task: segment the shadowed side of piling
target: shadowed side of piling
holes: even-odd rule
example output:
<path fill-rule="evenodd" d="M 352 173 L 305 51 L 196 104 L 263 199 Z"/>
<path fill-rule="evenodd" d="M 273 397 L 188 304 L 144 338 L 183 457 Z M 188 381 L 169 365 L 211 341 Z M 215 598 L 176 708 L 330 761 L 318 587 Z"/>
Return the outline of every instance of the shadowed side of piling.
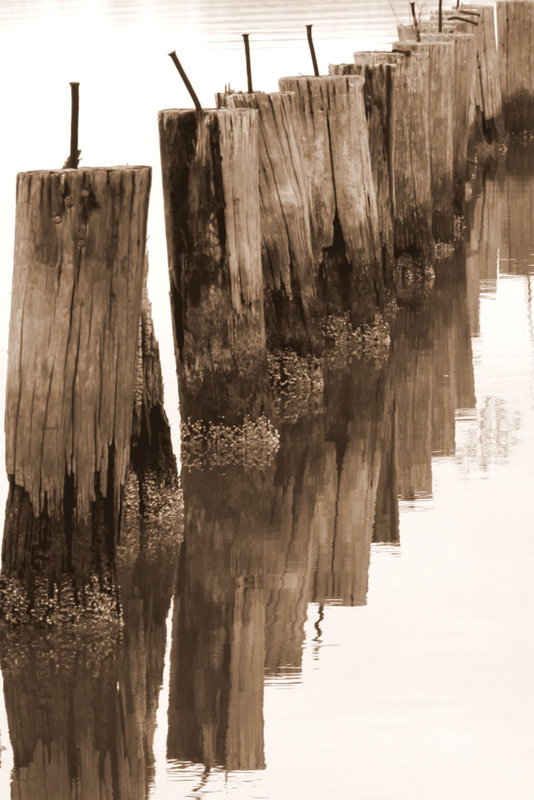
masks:
<path fill-rule="evenodd" d="M 502 96 L 504 121 L 507 132 L 515 134 L 534 130 L 534 3 L 523 1 L 496 2 L 498 37 L 500 81 Z"/>
<path fill-rule="evenodd" d="M 311 353 L 319 354 L 322 350 L 321 320 L 314 268 L 308 192 L 298 141 L 294 129 L 294 98 L 292 94 L 255 92 L 218 94 L 217 101 L 219 106 L 257 109 L 259 121 L 259 178 L 265 317 L 267 344 L 270 351 L 285 348 L 293 349 L 300 355 Z"/>
<path fill-rule="evenodd" d="M 125 492 L 125 499 L 129 511 L 145 515 L 169 514 L 178 501 L 178 476 L 176 460 L 173 450 L 170 427 L 164 406 L 163 383 L 158 343 L 155 334 L 145 275 L 138 339 L 135 391 L 134 395 L 129 474 Z"/>
<path fill-rule="evenodd" d="M 230 425 L 242 422 L 245 417 L 257 417 L 268 407 L 268 375 L 263 303 L 263 288 L 258 177 L 257 111 L 245 109 L 223 109 L 200 114 L 186 110 L 166 110 L 159 113 L 160 140 L 173 325 L 182 420 L 225 420 Z"/>
<path fill-rule="evenodd" d="M 394 293 L 394 250 L 393 227 L 394 189 L 393 133 L 395 122 L 395 95 L 394 84 L 396 67 L 392 64 L 362 65 L 350 64 L 329 65 L 329 72 L 334 75 L 359 74 L 365 79 L 363 91 L 369 138 L 369 147 L 373 180 L 376 194 L 379 231 L 382 254 L 383 280 L 387 293 Z"/>
<path fill-rule="evenodd" d="M 373 319 L 376 312 L 384 304 L 384 287 L 376 197 L 372 175 L 363 92 L 363 79 L 357 76 L 329 76 L 316 78 L 290 77 L 279 79 L 280 90 L 295 93 L 295 124 L 298 137 L 302 143 L 302 154 L 309 187 L 313 244 L 319 279 L 319 291 L 323 295 L 325 314 L 339 314 L 349 310 L 353 327 Z"/>
<path fill-rule="evenodd" d="M 6 436 L 6 466 L 9 482 L 2 554 L 2 577 L 0 583 L 0 614 L 13 625 L 30 617 L 37 622 L 71 621 L 86 610 L 102 617 L 116 616 L 118 609 L 114 584 L 114 559 L 121 515 L 121 496 L 129 460 L 137 339 L 143 282 L 147 216 L 151 171 L 147 166 L 20 173 L 17 180 L 17 207 L 5 422 Z"/>

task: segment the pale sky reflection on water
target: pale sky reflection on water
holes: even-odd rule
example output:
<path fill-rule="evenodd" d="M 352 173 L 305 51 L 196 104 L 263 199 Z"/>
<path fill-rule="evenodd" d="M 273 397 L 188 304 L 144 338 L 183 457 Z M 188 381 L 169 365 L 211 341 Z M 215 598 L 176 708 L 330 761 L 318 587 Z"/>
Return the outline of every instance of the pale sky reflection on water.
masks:
<path fill-rule="evenodd" d="M 399 547 L 372 545 L 367 606 L 326 605 L 317 642 L 317 603 L 308 604 L 301 672 L 287 680 L 266 680 L 264 691 L 265 771 L 227 773 L 165 760 L 172 610 L 167 623 L 167 653 L 154 742 L 155 776 L 150 796 L 156 800 L 230 796 L 247 800 L 338 797 L 371 800 L 496 800 L 534 797 L 534 674 L 532 577 L 534 558 L 532 478 L 534 474 L 533 351 L 526 275 L 496 275 L 504 239 L 505 197 L 522 183 L 506 181 L 500 174 L 486 186 L 486 222 L 492 238 L 486 249 L 472 246 L 467 265 L 474 276 L 469 299 L 477 407 L 456 414 L 454 455 L 432 459 L 432 498 L 401 502 Z M 176 47 L 205 105 L 226 82 L 239 89 L 245 84 L 240 32 L 252 32 L 254 85 L 272 91 L 279 75 L 311 71 L 303 26 L 312 21 L 319 63 L 350 60 L 353 49 L 386 48 L 395 37 L 395 19 L 388 3 L 348 2 L 257 3 L 191 2 L 0 2 L 0 55 L 4 117 L 0 165 L 1 257 L 4 268 L 4 289 L 0 298 L 0 335 L 6 351 L 16 171 L 61 166 L 68 152 L 69 80 L 81 81 L 80 141 L 85 164 L 150 163 L 154 168 L 149 231 L 150 287 L 166 380 L 166 400 L 177 446 L 178 414 L 170 323 L 156 121 L 157 109 L 190 104 L 166 53 Z M 10 798 L 11 753 L 4 706 L 0 700 L 1 761 L 0 798 Z M 5 357 L 1 361 L 0 410 L 3 414 Z M 399 18 L 407 20 L 407 3 L 394 1 Z M 519 245 L 531 255 L 534 244 L 526 235 Z"/>

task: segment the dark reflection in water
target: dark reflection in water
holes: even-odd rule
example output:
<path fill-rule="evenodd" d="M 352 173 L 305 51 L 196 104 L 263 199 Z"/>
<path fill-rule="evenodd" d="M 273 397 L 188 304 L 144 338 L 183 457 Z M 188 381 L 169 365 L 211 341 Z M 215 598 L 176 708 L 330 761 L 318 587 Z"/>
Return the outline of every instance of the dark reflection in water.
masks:
<path fill-rule="evenodd" d="M 282 426 L 280 448 L 273 466 L 260 472 L 236 467 L 209 471 L 188 470 L 183 476 L 185 517 L 184 537 L 174 609 L 167 757 L 174 761 L 250 771 L 264 768 L 263 693 L 264 679 L 299 680 L 309 603 L 318 603 L 317 637 L 320 641 L 322 607 L 330 602 L 353 607 L 367 602 L 371 542 L 398 543 L 398 500 L 432 495 L 431 456 L 454 454 L 455 409 L 475 405 L 464 256 L 461 252 L 440 264 L 435 290 L 420 308 L 400 311 L 389 362 L 381 368 L 355 361 L 349 371 L 328 371 L 325 376 L 324 413 Z"/>
<path fill-rule="evenodd" d="M 152 748 L 158 699 L 163 673 L 165 649 L 165 626 L 175 580 L 177 548 L 176 534 L 156 546 L 142 537 L 137 558 L 127 551 L 119 571 L 125 625 L 121 636 L 101 632 L 15 634 L 4 639 L 1 654 L 5 701 L 14 761 L 11 795 L 12 800 L 43 800 L 70 798 L 89 800 L 100 797 L 130 800 L 141 800 L 147 797 L 154 772 Z"/>

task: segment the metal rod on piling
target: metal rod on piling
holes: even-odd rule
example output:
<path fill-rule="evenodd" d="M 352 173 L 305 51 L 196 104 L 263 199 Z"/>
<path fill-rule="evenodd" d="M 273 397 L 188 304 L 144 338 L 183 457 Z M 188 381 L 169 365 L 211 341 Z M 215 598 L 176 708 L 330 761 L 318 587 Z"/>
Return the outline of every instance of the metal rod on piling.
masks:
<path fill-rule="evenodd" d="M 176 67 L 189 93 L 198 113 L 203 113 L 203 110 L 199 100 L 178 58 L 175 51 L 173 51 L 168 54 L 172 60 Z"/>
<path fill-rule="evenodd" d="M 416 40 L 416 41 L 420 42 L 421 40 L 420 36 L 419 27 L 415 10 L 415 2 L 410 2 L 410 7 L 413 21 L 415 30 Z"/>
<path fill-rule="evenodd" d="M 314 72 L 315 77 L 319 77 L 319 71 L 315 51 L 312 35 L 312 25 L 306 25 L 307 35 L 308 42 L 311 55 Z"/>
<path fill-rule="evenodd" d="M 247 77 L 247 89 L 248 93 L 253 93 L 253 89 L 251 67 L 250 51 L 249 42 L 249 34 L 242 34 L 244 42 L 245 50 L 246 63 Z"/>
<path fill-rule="evenodd" d="M 442 0 L 439 0 L 438 5 L 438 29 L 439 33 L 442 33 Z"/>
<path fill-rule="evenodd" d="M 79 82 L 70 82 L 71 92 L 71 120 L 70 143 L 70 154 L 68 160 L 68 166 L 74 169 L 78 167 L 79 158 L 78 143 L 79 102 Z"/>

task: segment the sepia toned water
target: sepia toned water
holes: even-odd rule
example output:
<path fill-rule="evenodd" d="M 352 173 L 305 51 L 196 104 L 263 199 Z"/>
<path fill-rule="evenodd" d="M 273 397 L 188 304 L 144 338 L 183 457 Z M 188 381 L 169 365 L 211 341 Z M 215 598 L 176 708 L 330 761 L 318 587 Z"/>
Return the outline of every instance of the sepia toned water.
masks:
<path fill-rule="evenodd" d="M 438 267 L 434 290 L 419 308 L 401 310 L 395 323 L 389 360 L 380 366 L 355 362 L 350 370 L 326 372 L 323 406 L 315 416 L 283 424 L 277 456 L 262 469 L 183 470 L 184 534 L 182 546 L 142 529 L 139 552 L 119 565 L 125 620 L 123 639 L 36 635 L 0 642 L 3 690 L 0 703 L 0 798 L 14 800 L 184 798 L 426 800 L 525 800 L 534 795 L 534 626 L 534 515 L 534 147 L 516 146 L 480 174 L 466 220 L 465 245 Z M 354 49 L 386 48 L 395 37 L 396 16 L 407 22 L 407 3 L 331 2 L 89 2 L 0 2 L 3 117 L 0 192 L 4 286 L 0 299 L 3 403 L 13 237 L 15 175 L 18 170 L 61 166 L 68 153 L 70 79 L 81 81 L 80 143 L 84 164 L 147 163 L 155 166 L 149 230 L 150 288 L 165 377 L 166 400 L 177 450 L 179 421 L 169 312 L 156 117 L 158 108 L 191 105 L 166 54 L 177 49 L 204 104 L 227 82 L 240 89 L 246 84 L 240 33 L 250 32 L 256 88 L 275 90 L 278 75 L 310 72 L 304 26 L 313 21 L 317 56 L 323 72 L 330 61 L 349 61 Z"/>

